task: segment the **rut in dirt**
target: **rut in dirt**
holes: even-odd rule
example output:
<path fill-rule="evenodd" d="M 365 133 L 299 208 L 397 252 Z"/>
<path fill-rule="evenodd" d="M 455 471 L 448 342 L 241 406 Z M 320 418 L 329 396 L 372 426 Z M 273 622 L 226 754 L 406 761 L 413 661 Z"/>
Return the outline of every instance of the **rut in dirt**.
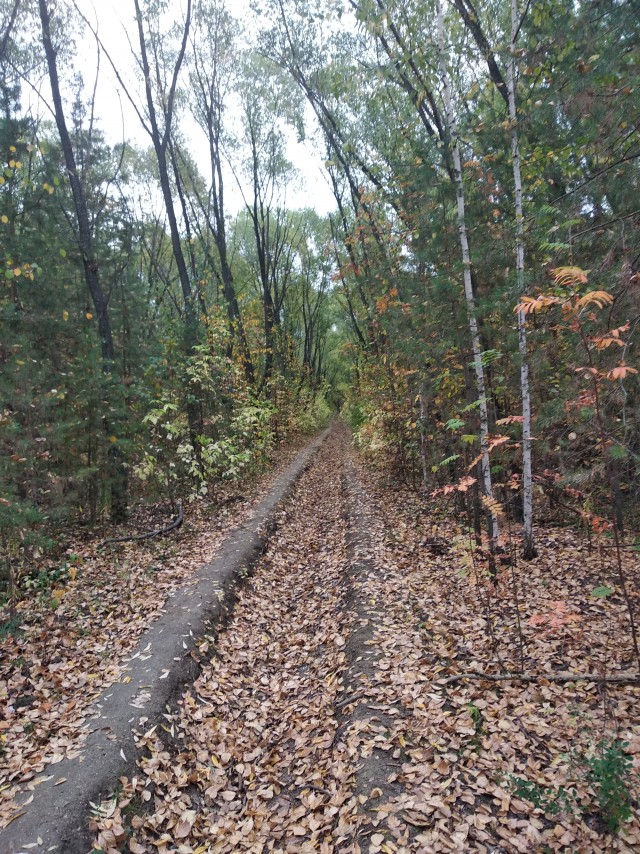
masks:
<path fill-rule="evenodd" d="M 346 604 L 349 597 L 344 487 L 348 437 L 340 428 L 332 434 L 286 504 L 275 536 L 241 594 L 230 622 L 217 639 L 215 655 L 181 703 L 181 709 L 166 726 L 170 744 L 163 744 L 166 734 L 156 730 L 140 740 L 148 748 L 140 769 L 153 785 L 156 812 L 133 821 L 132 852 L 149 850 L 146 846 L 188 837 L 191 845 L 201 838 L 211 851 L 266 850 L 325 851 L 348 850 L 353 831 L 355 758 L 339 735 L 340 715 L 335 708 L 343 694 L 343 676 L 347 662 L 344 648 L 352 630 L 353 612 Z"/>
<path fill-rule="evenodd" d="M 417 497 L 389 490 L 389 485 L 359 465 L 345 428 L 335 427 L 283 506 L 278 526 L 240 595 L 229 625 L 215 638 L 203 638 L 200 652 L 212 657 L 175 712 L 168 710 L 164 724 L 138 737 L 145 752 L 135 779 L 121 779 L 122 786 L 96 823 L 98 845 L 108 854 L 219 854 L 238 852 L 373 854 L 436 854 L 443 852 L 498 854 L 576 850 L 605 851 L 600 830 L 568 814 L 551 821 L 504 786 L 505 774 L 550 780 L 556 765 L 552 760 L 573 739 L 595 730 L 602 706 L 597 684 L 570 687 L 547 681 L 549 643 L 529 634 L 530 650 L 538 657 L 539 683 L 506 686 L 472 680 L 459 685 L 457 673 L 472 666 L 484 670 L 496 665 L 484 615 L 478 615 L 478 578 L 460 561 L 465 536 L 447 521 L 439 521 Z M 496 626 L 505 656 L 518 654 L 504 595 L 496 589 Z M 550 583 L 551 569 L 527 567 L 527 585 L 534 589 L 528 611 L 539 608 L 540 593 Z M 608 696 L 620 716 L 637 707 L 633 686 L 609 686 Z M 629 850 L 624 840 L 605 849 Z M 636 817 L 626 834 L 635 839 Z"/>

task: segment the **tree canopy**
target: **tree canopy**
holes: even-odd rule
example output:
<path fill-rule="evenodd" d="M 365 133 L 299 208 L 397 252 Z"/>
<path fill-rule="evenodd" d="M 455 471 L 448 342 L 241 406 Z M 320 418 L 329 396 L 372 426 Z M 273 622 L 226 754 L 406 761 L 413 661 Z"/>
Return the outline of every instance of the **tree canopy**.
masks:
<path fill-rule="evenodd" d="M 342 408 L 364 453 L 419 490 L 452 496 L 486 543 L 491 564 L 501 548 L 504 514 L 524 523 L 524 553 L 535 554 L 533 499 L 544 493 L 566 502 L 588 525 L 599 519 L 619 532 L 638 529 L 638 379 L 634 349 L 639 311 L 638 138 L 638 19 L 620 2 L 421 0 L 260 0 L 240 16 L 222 0 L 190 0 L 178 15 L 165 3 L 131 0 L 127 49 L 113 54 L 82 10 L 46 0 L 5 4 L 0 30 L 2 176 L 0 198 L 4 285 L 0 301 L 2 531 L 10 552 L 66 520 L 123 522 L 131 502 L 143 497 L 175 501 L 215 493 L 216 484 L 265 463 L 275 443 Z M 115 142 L 74 47 L 81 43 L 116 80 L 139 125 Z M 302 179 L 290 148 L 295 137 L 314 147 L 334 196 L 334 210 L 326 216 L 313 210 L 314 187 L 304 210 L 289 207 L 290 188 Z"/>

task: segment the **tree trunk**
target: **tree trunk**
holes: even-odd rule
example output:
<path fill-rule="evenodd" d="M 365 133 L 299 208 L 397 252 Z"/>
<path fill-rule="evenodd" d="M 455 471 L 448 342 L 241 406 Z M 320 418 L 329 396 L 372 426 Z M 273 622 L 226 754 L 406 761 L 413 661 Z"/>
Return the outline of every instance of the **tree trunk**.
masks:
<path fill-rule="evenodd" d="M 420 382 L 419 394 L 420 416 L 419 425 L 420 423 L 420 440 L 421 458 L 422 480 L 422 490 L 426 493 L 428 485 L 428 470 L 427 459 L 428 445 L 426 433 L 427 423 L 427 413 L 425 387 L 425 379 Z"/>
<path fill-rule="evenodd" d="M 523 422 L 522 433 L 523 475 L 523 556 L 527 559 L 531 559 L 537 555 L 533 538 L 533 490 L 532 467 L 531 414 L 531 401 L 527 346 L 526 321 L 524 314 L 520 309 L 517 314 L 519 351 L 520 357 L 520 378 Z M 524 293 L 524 275 L 525 253 L 522 181 L 521 177 L 519 143 L 517 120 L 515 58 L 516 41 L 518 30 L 517 0 L 510 0 L 511 16 L 510 46 L 507 73 L 507 82 L 509 115 L 511 127 L 516 227 L 516 266 L 517 290 L 519 297 Z"/>
<path fill-rule="evenodd" d="M 481 345 L 471 273 L 471 264 L 465 216 L 465 202 L 462 167 L 456 120 L 452 105 L 449 77 L 446 61 L 443 14 L 441 0 L 436 0 L 438 56 L 445 106 L 445 114 L 452 157 L 456 195 L 459 239 L 463 264 L 463 281 L 474 364 L 476 391 L 478 397 L 480 420 L 481 474 L 482 490 L 485 497 L 493 499 L 490 465 L 489 440 L 489 415 Z M 498 520 L 494 512 L 488 508 L 489 533 L 490 545 L 492 553 L 496 550 L 499 534 Z"/>
<path fill-rule="evenodd" d="M 95 256 L 92 227 L 88 211 L 85 188 L 78 169 L 71 139 L 68 129 L 61 96 L 56 53 L 51 36 L 51 19 L 46 0 L 39 0 L 39 10 L 44 48 L 48 69 L 56 122 L 71 189 L 77 225 L 77 241 L 81 253 L 85 278 L 96 314 L 101 345 L 102 363 L 104 375 L 112 375 L 114 367 L 114 346 L 107 298 L 102 288 L 97 261 Z M 128 471 L 117 442 L 111 441 L 107 455 L 111 497 L 111 518 L 114 523 L 122 522 L 126 518 L 128 506 Z M 106 413 L 102 417 L 103 427 L 110 441 L 113 436 L 113 427 Z"/>
<path fill-rule="evenodd" d="M 184 59 L 190 29 L 192 5 L 191 0 L 187 0 L 185 21 L 181 44 L 173 69 L 169 91 L 162 91 L 163 129 L 160 129 L 152 85 L 151 71 L 144 31 L 142 14 L 139 0 L 134 0 L 140 52 L 140 59 L 144 76 L 146 101 L 150 126 L 149 130 L 157 161 L 160 184 L 169 227 L 173 254 L 175 260 L 182 292 L 185 323 L 184 328 L 184 346 L 187 357 L 193 356 L 198 339 L 198 319 L 191 281 L 185 257 L 173 199 L 167 155 L 171 134 L 178 77 Z M 190 441 L 199 466 L 202 467 L 199 450 L 198 434 L 202 431 L 200 410 L 191 392 L 187 390 L 186 410 Z"/>

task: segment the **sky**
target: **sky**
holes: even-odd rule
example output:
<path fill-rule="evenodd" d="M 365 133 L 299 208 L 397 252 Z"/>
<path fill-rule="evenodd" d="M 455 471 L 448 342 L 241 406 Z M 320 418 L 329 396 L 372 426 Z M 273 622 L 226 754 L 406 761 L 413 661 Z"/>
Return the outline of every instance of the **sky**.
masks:
<path fill-rule="evenodd" d="M 133 0 L 76 0 L 77 6 L 92 24 L 97 23 L 100 38 L 131 91 L 142 95 L 134 73 L 135 66 L 129 44 L 135 44 L 137 34 L 135 29 Z M 299 142 L 292 131 L 288 140 L 287 156 L 300 172 L 299 179 L 288 188 L 286 202 L 289 208 L 313 207 L 322 215 L 335 209 L 335 201 L 323 166 L 324 154 L 322 144 L 317 133 L 311 132 L 307 141 Z M 119 84 L 106 56 L 102 55 L 96 93 L 96 114 L 100 121 L 100 126 L 110 142 L 115 143 L 126 139 L 140 147 L 149 147 L 150 140 Z M 180 127 L 187 139 L 189 149 L 204 176 L 208 175 L 208 156 L 206 138 L 194 121 L 182 116 Z M 78 41 L 77 70 L 82 72 L 88 94 L 94 86 L 96 65 L 96 45 L 91 35 Z M 226 203 L 229 215 L 237 213 L 243 206 L 243 198 L 230 171 L 225 186 Z M 230 7 L 234 14 L 248 20 L 248 0 L 230 0 Z M 176 17 L 183 11 L 181 2 L 172 2 L 170 8 L 175 9 Z M 309 107 L 308 114 L 310 131 L 314 129 L 312 113 Z"/>

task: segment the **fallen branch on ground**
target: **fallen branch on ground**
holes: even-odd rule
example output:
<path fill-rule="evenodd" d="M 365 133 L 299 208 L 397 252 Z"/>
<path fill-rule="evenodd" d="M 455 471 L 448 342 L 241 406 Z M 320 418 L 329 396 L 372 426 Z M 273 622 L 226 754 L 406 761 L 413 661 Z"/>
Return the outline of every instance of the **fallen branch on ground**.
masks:
<path fill-rule="evenodd" d="M 99 549 L 103 548 L 110 544 L 120 543 L 134 541 L 143 541 L 157 536 L 164 535 L 180 527 L 184 520 L 184 511 L 182 503 L 180 503 L 177 517 L 167 526 L 144 534 L 136 535 L 132 535 L 115 538 L 111 538 L 106 540 L 100 544 Z"/>
<path fill-rule="evenodd" d="M 530 683 L 545 679 L 552 682 L 560 682 L 585 681 L 609 684 L 640 684 L 640 674 L 604 677 L 597 674 L 589 673 L 584 674 L 567 672 L 532 674 L 509 673 L 491 674 L 474 671 L 449 676 L 436 682 L 435 685 L 447 685 L 465 679 L 478 679 L 492 681 L 520 681 Z"/>
<path fill-rule="evenodd" d="M 366 691 L 358 691 L 344 699 L 335 703 L 335 708 L 340 709 L 358 701 L 366 696 Z"/>

